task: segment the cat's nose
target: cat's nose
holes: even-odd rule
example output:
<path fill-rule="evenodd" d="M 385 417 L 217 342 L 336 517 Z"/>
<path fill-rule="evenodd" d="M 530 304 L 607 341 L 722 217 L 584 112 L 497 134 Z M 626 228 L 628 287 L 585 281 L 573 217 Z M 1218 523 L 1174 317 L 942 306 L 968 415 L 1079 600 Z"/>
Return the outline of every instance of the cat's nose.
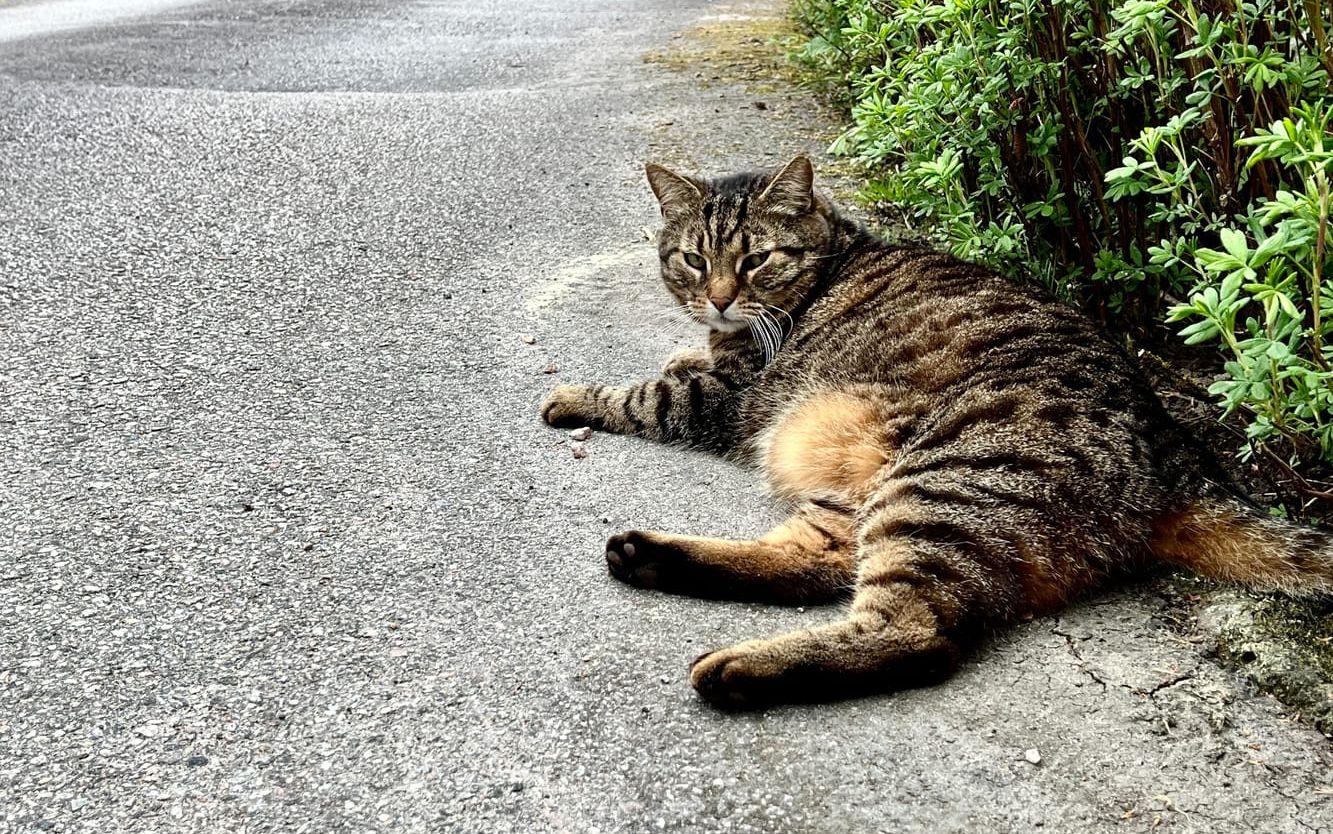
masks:
<path fill-rule="evenodd" d="M 723 313 L 729 305 L 733 302 L 735 297 L 733 296 L 710 295 L 709 300 L 718 311 L 719 313 Z"/>

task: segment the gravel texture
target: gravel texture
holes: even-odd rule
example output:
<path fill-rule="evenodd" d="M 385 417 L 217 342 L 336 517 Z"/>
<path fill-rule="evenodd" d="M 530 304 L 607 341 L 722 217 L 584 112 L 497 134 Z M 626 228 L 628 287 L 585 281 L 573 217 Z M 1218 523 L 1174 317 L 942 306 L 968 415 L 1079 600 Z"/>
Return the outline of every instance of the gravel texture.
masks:
<path fill-rule="evenodd" d="M 752 475 L 707 458 L 597 434 L 582 443 L 540 425 L 534 408 L 555 380 L 626 380 L 649 372 L 690 339 L 650 325 L 666 302 L 644 232 L 656 215 L 640 166 L 646 156 L 686 158 L 712 171 L 777 162 L 818 132 L 797 130 L 808 109 L 801 93 L 756 93 L 641 60 L 682 29 L 754 11 L 695 0 L 285 1 L 154 5 L 155 13 L 10 39 L 0 57 L 0 831 L 574 832 L 1333 831 L 1332 757 L 1327 741 L 1206 658 L 1154 584 L 1124 588 L 1000 636 L 953 680 L 932 690 L 737 717 L 704 707 L 685 683 L 689 659 L 723 643 L 822 621 L 836 612 L 721 604 L 635 592 L 606 578 L 601 552 L 606 534 L 633 525 L 711 534 L 754 534 L 776 517 Z"/>

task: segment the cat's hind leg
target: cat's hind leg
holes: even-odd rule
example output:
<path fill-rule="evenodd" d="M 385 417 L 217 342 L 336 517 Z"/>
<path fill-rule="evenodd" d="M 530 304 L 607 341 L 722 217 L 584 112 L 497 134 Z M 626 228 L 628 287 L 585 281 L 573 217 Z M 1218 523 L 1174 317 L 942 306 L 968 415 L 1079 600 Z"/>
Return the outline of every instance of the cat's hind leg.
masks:
<path fill-rule="evenodd" d="M 754 600 L 799 604 L 834 600 L 850 590 L 854 577 L 851 516 L 838 509 L 808 504 L 760 539 L 745 541 L 717 539 L 637 531 L 624 532 L 608 540 L 606 554 L 608 570 L 616 578 L 634 586 L 702 597 Z"/>
<path fill-rule="evenodd" d="M 859 547 L 855 596 L 848 617 L 841 621 L 764 640 L 751 640 L 701 656 L 691 668 L 691 682 L 703 698 L 725 709 L 759 708 L 774 703 L 820 701 L 931 684 L 948 676 L 994 614 L 1001 615 L 992 596 L 999 590 L 978 575 L 969 553 L 956 542 L 898 535 L 865 542 Z"/>

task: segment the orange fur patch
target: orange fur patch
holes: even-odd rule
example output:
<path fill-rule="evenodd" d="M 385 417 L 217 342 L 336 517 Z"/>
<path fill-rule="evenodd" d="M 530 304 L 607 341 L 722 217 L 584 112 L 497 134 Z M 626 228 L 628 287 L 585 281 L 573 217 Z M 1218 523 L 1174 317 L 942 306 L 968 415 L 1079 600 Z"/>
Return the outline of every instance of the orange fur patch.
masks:
<path fill-rule="evenodd" d="M 803 553 L 812 554 L 842 549 L 849 543 L 852 533 L 852 525 L 849 517 L 838 513 L 813 510 L 807 508 L 771 530 L 759 539 L 760 543 L 783 547 L 793 547 Z"/>
<path fill-rule="evenodd" d="M 1185 566 L 1202 575 L 1258 587 L 1284 587 L 1296 584 L 1299 574 L 1287 556 L 1293 544 L 1278 532 L 1255 519 L 1243 517 L 1223 506 L 1195 504 L 1182 511 L 1156 519 L 1151 547 L 1158 556 Z"/>
<path fill-rule="evenodd" d="M 881 439 L 882 419 L 869 401 L 849 394 L 835 392 L 816 395 L 802 402 L 776 427 L 764 461 L 771 484 L 780 495 L 792 499 L 824 497 L 847 503 L 858 503 L 864 498 L 870 481 L 891 458 Z"/>

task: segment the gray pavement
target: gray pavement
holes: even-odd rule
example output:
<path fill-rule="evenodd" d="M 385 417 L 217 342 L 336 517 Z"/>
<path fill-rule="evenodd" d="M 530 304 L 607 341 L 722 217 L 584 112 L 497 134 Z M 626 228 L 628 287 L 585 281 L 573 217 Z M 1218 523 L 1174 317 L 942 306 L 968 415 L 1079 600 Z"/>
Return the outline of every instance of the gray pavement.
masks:
<path fill-rule="evenodd" d="M 287 1 L 171 4 L 0 42 L 0 831 L 563 832 L 1333 831 L 1329 743 L 1215 665 L 1157 585 L 1130 586 L 1000 636 L 952 681 L 924 691 L 746 716 L 716 714 L 693 696 L 684 672 L 704 649 L 832 618 L 837 612 L 712 603 L 636 592 L 607 578 L 600 550 L 606 534 L 635 525 L 707 534 L 755 534 L 776 516 L 752 475 L 708 458 L 599 434 L 577 460 L 565 435 L 540 426 L 534 408 L 555 379 L 618 381 L 643 375 L 694 334 L 670 335 L 648 321 L 666 302 L 643 231 L 656 217 L 639 165 L 651 153 L 717 170 L 773 162 L 795 150 L 808 107 L 802 94 L 770 94 L 764 111 L 749 106 L 756 94 L 641 60 L 700 19 L 748 12 L 698 0 Z"/>

